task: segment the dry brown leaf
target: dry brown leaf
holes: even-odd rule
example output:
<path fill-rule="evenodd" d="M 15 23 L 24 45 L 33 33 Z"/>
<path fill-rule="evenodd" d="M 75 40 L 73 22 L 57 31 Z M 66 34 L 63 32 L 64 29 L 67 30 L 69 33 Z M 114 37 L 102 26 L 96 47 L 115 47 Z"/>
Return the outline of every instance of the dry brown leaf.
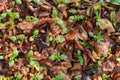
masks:
<path fill-rule="evenodd" d="M 115 30 L 111 22 L 107 19 L 98 19 L 98 22 L 100 29 L 105 30 L 103 29 L 107 29 L 108 32 L 115 32 Z"/>
<path fill-rule="evenodd" d="M 72 68 L 70 70 L 74 71 L 81 70 L 82 70 L 82 65 L 81 67 L 80 63 L 74 63 Z"/>
<path fill-rule="evenodd" d="M 66 35 L 66 40 L 69 40 L 67 41 L 71 40 L 75 40 L 78 36 L 78 30 L 73 30 L 75 31 L 72 31 Z"/>

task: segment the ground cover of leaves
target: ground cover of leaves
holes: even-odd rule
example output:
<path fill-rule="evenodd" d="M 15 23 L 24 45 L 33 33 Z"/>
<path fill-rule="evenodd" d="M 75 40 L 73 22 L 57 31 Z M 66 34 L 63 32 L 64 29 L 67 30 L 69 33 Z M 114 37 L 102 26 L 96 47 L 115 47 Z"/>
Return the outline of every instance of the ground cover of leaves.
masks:
<path fill-rule="evenodd" d="M 120 80 L 120 0 L 0 0 L 0 80 Z"/>

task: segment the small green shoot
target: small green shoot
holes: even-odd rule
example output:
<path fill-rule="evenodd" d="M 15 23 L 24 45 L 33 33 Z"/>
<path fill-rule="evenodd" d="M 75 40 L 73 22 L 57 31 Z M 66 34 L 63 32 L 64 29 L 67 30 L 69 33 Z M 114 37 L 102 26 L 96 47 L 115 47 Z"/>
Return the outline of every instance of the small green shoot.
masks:
<path fill-rule="evenodd" d="M 30 50 L 27 55 L 30 59 L 31 61 L 32 59 L 32 58 L 34 55 L 33 51 L 31 50 Z"/>
<path fill-rule="evenodd" d="M 61 43 L 65 41 L 65 38 L 61 36 L 57 36 L 55 39 L 56 43 Z"/>
<path fill-rule="evenodd" d="M 13 76 L 17 79 L 15 80 L 21 80 L 23 76 L 22 74 L 16 74 Z"/>
<path fill-rule="evenodd" d="M 26 16 L 25 20 L 26 18 L 26 21 L 31 22 L 36 22 L 34 23 L 38 22 L 38 18 L 34 17 L 36 18 L 31 18 L 30 16 Z"/>
<path fill-rule="evenodd" d="M 30 63 L 30 65 L 28 66 L 33 67 L 38 71 L 40 70 L 40 65 L 38 61 L 31 60 Z"/>
<path fill-rule="evenodd" d="M 28 2 L 33 2 L 37 4 L 39 4 L 40 0 L 28 0 Z"/>
<path fill-rule="evenodd" d="M 21 34 L 22 35 L 12 36 L 10 39 L 14 42 L 21 43 L 21 41 L 25 39 L 25 35 Z"/>
<path fill-rule="evenodd" d="M 9 66 L 12 67 L 13 66 L 15 62 L 15 58 L 17 57 L 19 52 L 17 51 L 19 50 L 14 50 L 12 53 L 12 54 L 9 59 Z"/>
<path fill-rule="evenodd" d="M 61 74 L 60 74 L 56 76 L 53 78 L 51 79 L 54 80 L 59 80 L 64 79 L 66 75 L 63 73 Z"/>
<path fill-rule="evenodd" d="M 17 37 L 16 36 L 12 36 L 10 39 L 14 42 L 17 41 Z"/>
<path fill-rule="evenodd" d="M 75 79 L 78 80 L 82 80 L 80 76 L 76 75 L 78 76 L 75 76 Z"/>
<path fill-rule="evenodd" d="M 22 1 L 20 0 L 15 0 L 17 4 L 22 4 Z"/>
<path fill-rule="evenodd" d="M 82 58 L 81 51 L 79 49 L 77 52 L 78 61 L 80 64 L 81 65 L 85 64 L 84 63 L 83 56 Z"/>
<path fill-rule="evenodd" d="M 104 72 L 102 75 L 102 79 L 105 80 L 107 79 L 107 76 Z"/>
<path fill-rule="evenodd" d="M 68 18 L 74 21 L 79 21 L 80 19 L 84 19 L 84 16 L 82 15 L 73 15 L 75 16 L 71 16 Z"/>
<path fill-rule="evenodd" d="M 103 39 L 101 33 L 100 32 L 96 35 L 95 35 L 91 32 L 89 32 L 89 36 L 93 38 L 97 41 L 99 42 L 100 41 Z"/>
<path fill-rule="evenodd" d="M 51 55 L 49 58 L 53 61 L 63 60 L 67 60 L 68 57 L 66 55 L 58 53 Z"/>
<path fill-rule="evenodd" d="M 59 5 L 60 3 L 64 3 L 69 4 L 70 2 L 70 0 L 58 0 Z"/>
<path fill-rule="evenodd" d="M 38 36 L 39 32 L 39 30 L 35 30 L 33 33 L 33 34 L 29 39 L 29 41 L 34 41 L 37 36 Z"/>
<path fill-rule="evenodd" d="M 4 59 L 4 56 L 1 55 L 0 58 L 0 60 Z"/>
<path fill-rule="evenodd" d="M 42 78 L 44 77 L 40 75 L 32 74 L 30 72 L 30 80 L 37 80 L 35 79 L 40 80 L 44 79 Z"/>
<path fill-rule="evenodd" d="M 52 13 L 52 15 L 57 23 L 58 24 L 62 27 L 65 27 L 64 22 L 63 20 L 58 17 L 58 12 L 55 10 L 53 10 Z"/>

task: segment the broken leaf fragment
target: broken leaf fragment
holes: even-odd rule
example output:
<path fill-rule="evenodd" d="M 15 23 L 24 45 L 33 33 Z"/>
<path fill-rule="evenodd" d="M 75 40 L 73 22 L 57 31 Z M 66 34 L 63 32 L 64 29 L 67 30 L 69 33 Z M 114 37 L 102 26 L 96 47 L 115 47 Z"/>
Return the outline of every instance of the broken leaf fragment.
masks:
<path fill-rule="evenodd" d="M 105 30 L 103 29 L 107 29 L 108 32 L 115 32 L 115 30 L 111 22 L 107 19 L 98 19 L 98 22 L 100 29 Z"/>

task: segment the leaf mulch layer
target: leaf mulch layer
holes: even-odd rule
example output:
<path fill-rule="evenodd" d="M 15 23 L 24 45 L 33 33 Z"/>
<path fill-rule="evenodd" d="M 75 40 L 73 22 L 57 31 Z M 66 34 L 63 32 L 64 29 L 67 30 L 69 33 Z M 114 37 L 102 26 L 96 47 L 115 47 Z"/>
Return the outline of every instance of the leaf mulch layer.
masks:
<path fill-rule="evenodd" d="M 120 0 L 0 0 L 0 80 L 120 80 Z"/>

